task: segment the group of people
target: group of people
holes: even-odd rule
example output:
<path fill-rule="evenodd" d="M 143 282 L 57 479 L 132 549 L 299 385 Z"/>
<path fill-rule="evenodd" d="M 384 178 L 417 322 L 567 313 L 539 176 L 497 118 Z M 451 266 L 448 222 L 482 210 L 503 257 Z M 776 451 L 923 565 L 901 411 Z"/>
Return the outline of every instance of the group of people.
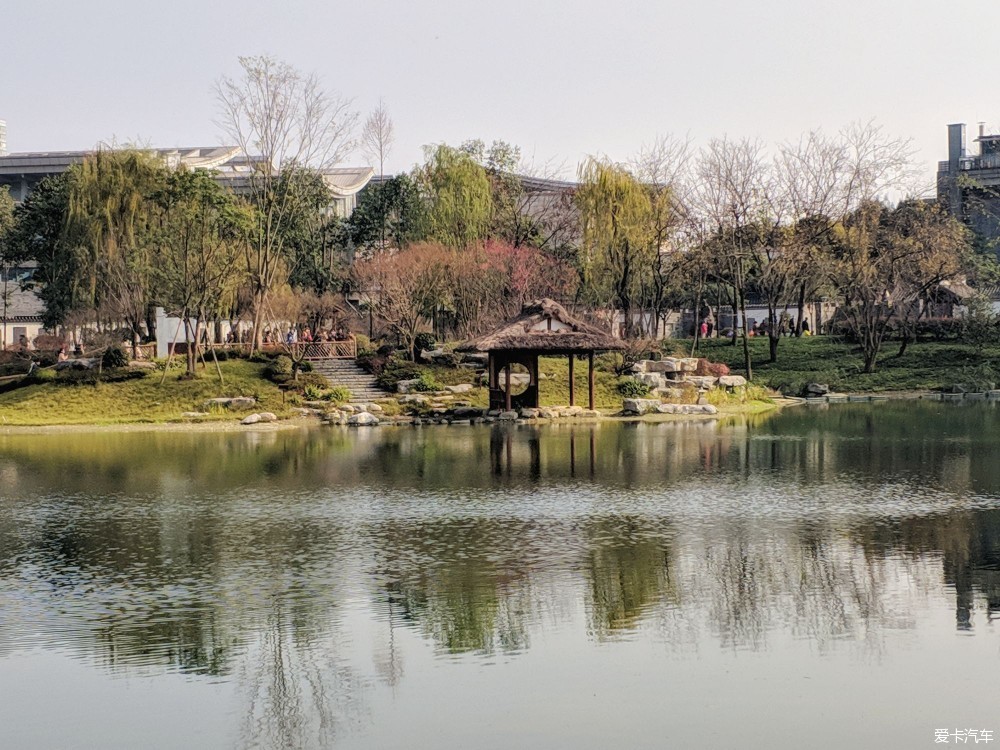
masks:
<path fill-rule="evenodd" d="M 289 328 L 286 332 L 276 331 L 266 328 L 263 334 L 263 343 L 283 343 L 287 344 L 344 341 L 353 338 L 353 334 L 341 327 L 334 330 L 329 329 L 312 332 L 309 326 L 304 326 L 300 331 L 294 327 Z"/>
<path fill-rule="evenodd" d="M 795 318 L 793 317 L 782 316 L 778 322 L 777 331 L 779 336 L 783 337 L 794 336 L 798 334 Z M 747 332 L 747 336 L 767 336 L 770 332 L 770 322 L 766 320 L 764 321 L 753 321 Z M 811 335 L 810 331 L 810 327 L 808 319 L 802 319 L 801 335 L 806 336 Z"/>
<path fill-rule="evenodd" d="M 352 339 L 353 335 L 344 328 L 318 330 L 314 333 L 309 326 L 291 327 L 284 331 L 277 329 L 273 330 L 269 327 L 265 328 L 262 335 L 262 344 L 285 344 L 344 341 Z M 241 332 L 231 329 L 226 338 L 226 344 L 243 343 L 250 343 L 253 339 L 253 330 L 245 330 Z"/>

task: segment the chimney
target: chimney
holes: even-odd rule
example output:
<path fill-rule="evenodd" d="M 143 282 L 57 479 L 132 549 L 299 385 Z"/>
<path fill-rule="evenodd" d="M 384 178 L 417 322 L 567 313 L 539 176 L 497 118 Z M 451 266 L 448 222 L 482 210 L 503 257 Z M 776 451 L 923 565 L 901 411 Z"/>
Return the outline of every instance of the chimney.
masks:
<path fill-rule="evenodd" d="M 4 156 L 7 155 L 6 132 L 6 124 L 5 120 L 0 119 L 0 156 Z"/>
<path fill-rule="evenodd" d="M 958 172 L 960 159 L 966 155 L 966 127 L 964 123 L 948 124 L 948 156 L 949 172 L 954 173 Z"/>
<path fill-rule="evenodd" d="M 981 120 L 978 124 L 978 137 L 981 139 L 985 134 L 985 122 Z"/>

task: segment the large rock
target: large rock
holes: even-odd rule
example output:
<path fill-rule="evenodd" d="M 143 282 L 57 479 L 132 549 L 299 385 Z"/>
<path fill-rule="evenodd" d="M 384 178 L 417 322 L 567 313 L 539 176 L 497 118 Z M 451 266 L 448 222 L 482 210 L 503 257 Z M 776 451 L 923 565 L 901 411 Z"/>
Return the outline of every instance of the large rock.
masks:
<path fill-rule="evenodd" d="M 662 374 L 653 372 L 647 372 L 634 375 L 634 378 L 638 381 L 650 387 L 650 390 L 666 386 L 666 380 Z"/>
<path fill-rule="evenodd" d="M 499 414 L 497 418 L 502 421 L 513 421 L 519 418 L 518 412 L 513 410 L 509 411 L 504 411 Z"/>
<path fill-rule="evenodd" d="M 467 393 L 473 390 L 473 385 L 466 383 L 460 384 L 445 386 L 445 390 L 456 394 Z"/>
<path fill-rule="evenodd" d="M 413 379 L 405 379 L 397 381 L 397 392 L 403 394 L 409 393 L 417 384 L 421 382 L 419 378 Z"/>
<path fill-rule="evenodd" d="M 698 358 L 682 358 L 678 360 L 677 359 L 681 372 L 692 373 L 696 372 L 698 367 Z"/>
<path fill-rule="evenodd" d="M 719 385 L 723 387 L 730 388 L 742 387 L 747 385 L 747 381 L 743 376 L 735 375 L 726 375 L 719 377 Z"/>
<path fill-rule="evenodd" d="M 536 408 L 523 408 L 520 412 L 520 418 L 525 419 L 537 419 L 540 415 L 540 410 Z"/>
<path fill-rule="evenodd" d="M 475 407 L 467 406 L 462 406 L 460 407 L 456 407 L 453 412 L 454 417 L 458 419 L 468 419 L 483 417 L 483 410 Z"/>
<path fill-rule="evenodd" d="M 274 413 L 268 412 L 262 412 L 258 414 L 261 422 L 273 422 L 277 421 L 277 417 Z"/>
<path fill-rule="evenodd" d="M 829 384 L 809 383 L 804 390 L 805 397 L 820 397 L 829 393 L 830 389 Z"/>
<path fill-rule="evenodd" d="M 623 400 L 623 413 L 629 415 L 641 415 L 656 411 L 660 404 L 659 399 L 649 399 L 627 398 Z"/>
<path fill-rule="evenodd" d="M 379 424 L 379 419 L 375 416 L 367 412 L 359 412 L 361 413 L 352 414 L 347 420 L 347 425 L 360 426 L 373 426 Z"/>
<path fill-rule="evenodd" d="M 681 371 L 681 367 L 680 360 L 673 358 L 664 358 L 663 360 L 656 362 L 650 362 L 647 370 L 648 372 L 665 373 L 675 373 Z"/>
<path fill-rule="evenodd" d="M 97 367 L 100 361 L 100 358 L 75 358 L 59 362 L 54 365 L 54 370 L 76 369 L 80 370 L 93 369 Z"/>
<path fill-rule="evenodd" d="M 241 425 L 251 425 L 256 424 L 262 421 L 260 414 L 255 413 L 245 416 L 241 421 Z"/>
<path fill-rule="evenodd" d="M 717 378 L 710 376 L 685 375 L 685 381 L 690 383 L 698 388 L 707 390 L 715 387 L 717 380 Z"/>

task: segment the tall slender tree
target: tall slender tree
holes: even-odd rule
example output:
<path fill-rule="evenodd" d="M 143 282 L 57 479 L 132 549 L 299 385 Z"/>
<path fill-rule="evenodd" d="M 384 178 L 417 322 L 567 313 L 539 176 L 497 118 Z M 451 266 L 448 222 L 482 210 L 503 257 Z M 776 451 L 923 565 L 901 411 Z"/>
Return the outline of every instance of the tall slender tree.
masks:
<path fill-rule="evenodd" d="M 379 183 L 380 187 L 385 181 L 385 162 L 391 150 L 394 140 L 394 125 L 384 102 L 381 98 L 376 108 L 369 116 L 364 124 L 361 135 L 362 148 L 367 156 L 378 164 Z M 378 196 L 381 202 L 381 232 L 380 236 L 382 249 L 386 247 L 386 196 L 384 191 L 379 191 Z"/>
<path fill-rule="evenodd" d="M 352 136 L 357 119 L 350 100 L 324 90 L 316 74 L 304 74 L 287 63 L 265 56 L 240 58 L 241 75 L 237 78 L 223 77 L 217 85 L 217 95 L 222 114 L 221 124 L 224 132 L 252 158 L 252 167 L 246 177 L 246 193 L 256 209 L 256 218 L 246 259 L 253 300 L 255 346 L 261 346 L 262 325 L 270 292 L 287 275 L 286 241 L 288 234 L 285 230 L 296 207 L 294 186 L 296 171 L 309 168 L 321 171 L 338 163 L 353 147 Z"/>

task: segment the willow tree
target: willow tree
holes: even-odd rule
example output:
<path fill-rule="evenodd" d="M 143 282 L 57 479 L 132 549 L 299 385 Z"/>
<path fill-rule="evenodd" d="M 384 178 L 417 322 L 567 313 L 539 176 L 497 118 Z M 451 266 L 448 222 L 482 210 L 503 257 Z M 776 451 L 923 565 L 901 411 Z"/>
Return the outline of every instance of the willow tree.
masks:
<path fill-rule="evenodd" d="M 322 171 L 339 163 L 354 145 L 352 135 L 357 119 L 350 100 L 324 90 L 317 75 L 302 73 L 287 63 L 268 57 L 240 57 L 241 78 L 222 78 L 217 87 L 224 132 L 251 158 L 251 168 L 246 174 L 245 188 L 247 196 L 256 209 L 256 218 L 245 258 L 252 292 L 255 348 L 262 344 L 262 323 L 271 291 L 286 281 L 288 271 L 287 250 L 288 226 L 302 202 L 298 199 L 296 172 L 306 169 Z"/>
<path fill-rule="evenodd" d="M 493 197 L 490 180 L 486 170 L 468 152 L 443 144 L 425 148 L 425 164 L 417 169 L 414 176 L 428 202 L 430 231 L 431 237 L 452 248 L 464 248 L 485 239 L 488 235 L 493 215 Z"/>
<path fill-rule="evenodd" d="M 78 255 L 79 283 L 86 299 L 97 309 L 104 309 L 111 323 L 124 322 L 130 330 L 134 350 L 144 332 L 153 335 L 150 311 L 150 294 L 153 253 L 155 247 L 154 208 L 148 198 L 164 184 L 168 172 L 159 160 L 150 153 L 132 149 L 100 149 L 69 170 L 67 236 Z"/>
<path fill-rule="evenodd" d="M 596 304 L 608 306 L 624 314 L 624 336 L 632 337 L 636 328 L 632 310 L 642 306 L 644 289 L 652 276 L 657 255 L 652 228 L 653 208 L 649 191 L 624 167 L 605 161 L 591 158 L 580 169 L 580 184 L 576 197 L 581 216 L 582 238 L 580 249 L 580 263 L 584 293 Z"/>

